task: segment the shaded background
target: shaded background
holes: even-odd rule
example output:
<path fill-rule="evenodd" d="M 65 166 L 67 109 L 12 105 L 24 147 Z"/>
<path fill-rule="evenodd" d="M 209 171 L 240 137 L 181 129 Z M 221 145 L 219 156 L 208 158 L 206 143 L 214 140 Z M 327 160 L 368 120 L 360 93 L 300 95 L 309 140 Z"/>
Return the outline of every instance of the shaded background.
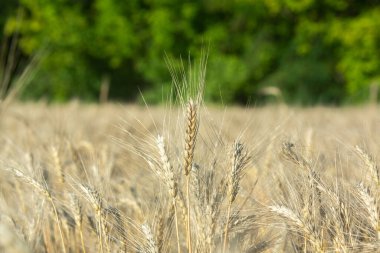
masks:
<path fill-rule="evenodd" d="M 255 104 L 277 101 L 303 105 L 326 104 L 338 105 L 376 100 L 380 78 L 380 1 L 372 0 L 238 0 L 234 1 L 212 0 L 199 1 L 147 0 L 1 0 L 0 7 L 0 18 L 3 74 L 7 66 L 12 65 L 12 75 L 14 79 L 40 49 L 45 48 L 47 52 L 33 78 L 22 94 L 23 99 L 45 99 L 49 101 L 66 101 L 73 98 L 79 98 L 86 101 L 98 101 L 101 96 L 103 100 L 139 101 L 140 89 L 149 103 L 160 102 L 170 89 L 171 79 L 165 60 L 165 53 L 171 58 L 173 66 L 179 64 L 181 57 L 186 61 L 189 54 L 196 59 L 205 45 L 209 48 L 205 97 L 208 102 Z M 17 45 L 12 55 L 12 45 Z M 9 64 L 11 60 L 17 64 Z"/>

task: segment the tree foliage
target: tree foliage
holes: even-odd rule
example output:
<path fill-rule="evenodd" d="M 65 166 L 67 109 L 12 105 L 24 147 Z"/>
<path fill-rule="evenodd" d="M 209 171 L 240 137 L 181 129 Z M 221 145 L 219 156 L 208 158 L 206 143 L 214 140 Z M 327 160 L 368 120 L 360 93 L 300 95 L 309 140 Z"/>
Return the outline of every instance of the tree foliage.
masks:
<path fill-rule="evenodd" d="M 276 87 L 281 93 L 281 98 L 288 102 L 305 104 L 326 103 L 337 104 L 347 101 L 362 101 L 367 99 L 370 86 L 380 82 L 380 2 L 376 0 L 353 1 L 349 0 L 238 0 L 234 1 L 218 0 L 195 1 L 185 0 L 130 0 L 126 1 L 108 0 L 20 0 L 16 3 L 12 1 L 2 1 L 0 24 L 4 27 L 1 37 L 9 37 L 16 33 L 20 34 L 19 46 L 25 57 L 29 57 L 41 47 L 47 47 L 49 52 L 33 82 L 25 92 L 23 96 L 34 98 L 46 97 L 53 100 L 65 100 L 75 97 L 91 100 L 97 99 L 102 78 L 109 75 L 111 81 L 110 96 L 115 99 L 136 100 L 141 89 L 149 101 L 160 101 L 164 92 L 169 92 L 170 78 L 164 59 L 166 53 L 172 60 L 174 65 L 187 60 L 188 54 L 196 58 L 200 53 L 200 48 L 210 46 L 207 82 L 205 96 L 208 101 L 230 103 L 234 102 L 245 103 L 265 100 L 265 87 Z"/>

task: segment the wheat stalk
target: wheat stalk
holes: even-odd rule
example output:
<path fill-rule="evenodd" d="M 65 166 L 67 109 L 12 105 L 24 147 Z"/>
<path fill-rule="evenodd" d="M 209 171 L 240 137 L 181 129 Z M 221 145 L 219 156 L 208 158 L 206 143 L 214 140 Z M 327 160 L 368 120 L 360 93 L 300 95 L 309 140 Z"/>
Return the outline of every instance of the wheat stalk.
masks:
<path fill-rule="evenodd" d="M 223 253 L 225 252 L 227 244 L 228 236 L 228 231 L 229 223 L 231 212 L 232 205 L 235 200 L 239 190 L 240 186 L 240 181 L 244 173 L 243 173 L 247 163 L 248 163 L 249 158 L 244 148 L 244 145 L 237 141 L 233 145 L 231 159 L 231 169 L 228 181 L 228 194 L 229 198 L 227 214 L 227 219 L 224 231 Z"/>
<path fill-rule="evenodd" d="M 11 172 L 15 177 L 19 178 L 26 183 L 32 186 L 39 191 L 42 195 L 46 197 L 51 204 L 54 212 L 55 217 L 58 227 L 59 230 L 62 247 L 63 252 L 66 253 L 66 248 L 62 230 L 61 225 L 61 221 L 59 217 L 58 212 L 51 193 L 48 188 L 46 184 L 44 185 L 43 185 L 31 177 L 28 176 L 23 172 L 15 168 L 8 168 L 7 170 Z"/>
<path fill-rule="evenodd" d="M 83 253 L 86 253 L 83 234 L 83 219 L 82 208 L 80 204 L 79 200 L 75 195 L 71 194 L 70 195 L 70 202 L 71 206 L 74 216 L 75 224 L 79 231 L 81 241 L 82 249 Z"/>
<path fill-rule="evenodd" d="M 159 173 L 157 174 L 162 175 L 163 179 L 167 186 L 169 190 L 169 193 L 172 199 L 173 203 L 175 218 L 175 225 L 177 241 L 177 247 L 178 253 L 180 253 L 181 252 L 180 245 L 179 230 L 178 225 L 178 217 L 177 213 L 176 200 L 178 192 L 178 188 L 177 183 L 175 180 L 174 171 L 169 159 L 166 149 L 163 136 L 158 136 L 156 140 L 157 145 L 160 157 L 162 169 L 163 169 L 163 173 Z"/>
<path fill-rule="evenodd" d="M 109 253 L 111 252 L 108 240 L 108 229 L 106 223 L 106 218 L 104 210 L 104 204 L 101 196 L 99 192 L 91 187 L 86 185 L 80 184 L 79 186 L 80 188 L 86 196 L 88 200 L 91 204 L 96 214 L 96 216 L 98 224 L 99 248 L 102 253 L 103 251 L 103 240 L 105 243 L 106 249 Z"/>
<path fill-rule="evenodd" d="M 190 172 L 192 167 L 197 134 L 198 130 L 197 106 L 191 98 L 187 106 L 185 141 L 184 164 L 184 170 L 186 178 L 186 184 L 187 206 L 187 239 L 188 249 L 189 253 L 192 253 L 191 229 L 190 222 L 190 176 Z"/>

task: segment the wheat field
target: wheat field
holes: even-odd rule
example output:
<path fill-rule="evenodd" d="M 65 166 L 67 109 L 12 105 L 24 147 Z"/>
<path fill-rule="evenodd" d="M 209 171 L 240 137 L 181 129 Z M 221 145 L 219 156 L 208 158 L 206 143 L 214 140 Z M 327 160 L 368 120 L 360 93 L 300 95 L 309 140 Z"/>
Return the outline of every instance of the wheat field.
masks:
<path fill-rule="evenodd" d="M 379 108 L 373 106 L 337 108 L 299 108 L 282 105 L 252 108 L 206 106 L 198 101 L 189 99 L 178 106 L 163 106 L 159 107 L 116 104 L 91 105 L 74 102 L 63 105 L 48 105 L 44 103 L 13 103 L 2 111 L 0 125 L 1 196 L 0 201 L 0 252 L 198 252 L 373 252 L 378 250 L 380 238 L 379 194 L 380 178 L 377 162 L 380 122 Z"/>

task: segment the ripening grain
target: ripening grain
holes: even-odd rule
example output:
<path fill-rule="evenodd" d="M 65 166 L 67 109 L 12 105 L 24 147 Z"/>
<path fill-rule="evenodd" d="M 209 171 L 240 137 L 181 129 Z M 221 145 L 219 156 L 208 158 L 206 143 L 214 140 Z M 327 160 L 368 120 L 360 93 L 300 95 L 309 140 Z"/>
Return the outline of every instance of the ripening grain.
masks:
<path fill-rule="evenodd" d="M 380 247 L 380 195 L 378 158 L 380 150 L 380 115 L 377 107 L 347 108 L 293 108 L 282 105 L 259 108 L 221 108 L 203 105 L 197 98 L 184 98 L 182 107 L 141 107 L 134 105 L 85 105 L 73 102 L 66 105 L 24 104 L 12 104 L 1 114 L 0 129 L 0 183 L 1 187 L 0 252 L 200 252 L 374 252 Z"/>

